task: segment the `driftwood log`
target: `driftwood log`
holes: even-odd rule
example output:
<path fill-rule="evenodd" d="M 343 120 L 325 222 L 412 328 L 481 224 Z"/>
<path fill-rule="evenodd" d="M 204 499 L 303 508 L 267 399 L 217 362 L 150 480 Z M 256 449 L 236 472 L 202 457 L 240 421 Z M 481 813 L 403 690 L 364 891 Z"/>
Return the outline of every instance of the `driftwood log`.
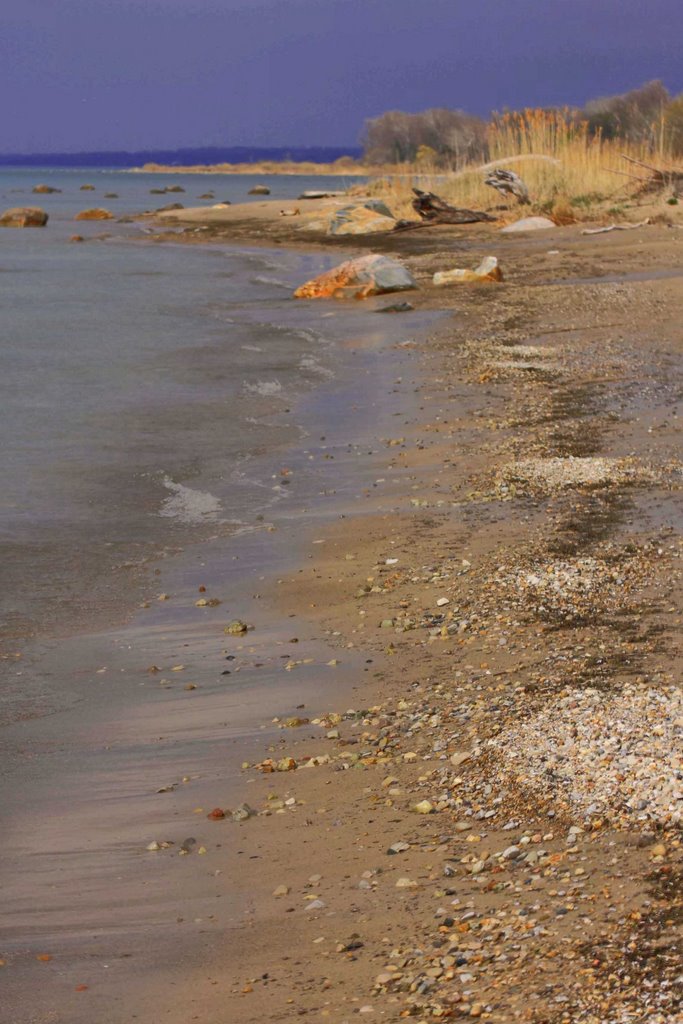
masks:
<path fill-rule="evenodd" d="M 645 220 L 635 223 L 614 223 L 608 226 L 596 228 L 590 228 L 582 230 L 581 235 L 591 235 L 607 233 L 617 230 L 631 230 L 643 227 L 651 224 L 651 218 L 646 218 Z"/>
<path fill-rule="evenodd" d="M 432 192 L 426 192 L 413 187 L 415 197 L 412 202 L 412 206 L 425 224 L 464 224 L 496 220 L 495 218 L 482 211 L 475 211 L 454 207 Z"/>
<path fill-rule="evenodd" d="M 671 189 L 674 196 L 683 195 L 683 171 L 656 167 L 623 154 L 622 158 L 631 164 L 649 172 L 647 176 L 611 168 L 609 170 L 613 173 L 620 174 L 642 184 L 635 195 L 643 195 L 658 192 L 664 189 Z"/>
<path fill-rule="evenodd" d="M 500 168 L 494 170 L 485 177 L 485 184 L 495 189 L 503 196 L 511 195 L 515 196 L 520 204 L 525 205 L 530 203 L 530 199 L 528 189 L 525 183 L 516 173 L 506 169 Z"/>

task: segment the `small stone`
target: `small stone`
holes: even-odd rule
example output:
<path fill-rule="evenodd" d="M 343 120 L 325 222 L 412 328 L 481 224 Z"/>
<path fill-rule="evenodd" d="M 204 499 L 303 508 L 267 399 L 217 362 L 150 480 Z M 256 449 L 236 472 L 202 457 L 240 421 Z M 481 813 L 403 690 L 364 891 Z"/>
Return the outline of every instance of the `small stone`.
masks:
<path fill-rule="evenodd" d="M 435 809 L 434 805 L 428 800 L 424 800 L 416 804 L 413 809 L 416 813 L 425 815 L 433 813 Z"/>
<path fill-rule="evenodd" d="M 283 884 L 276 887 L 272 894 L 275 898 L 283 897 L 289 895 L 290 891 L 291 891 L 289 886 Z"/>
<path fill-rule="evenodd" d="M 387 855 L 395 855 L 406 851 L 410 848 L 410 844 L 406 842 L 402 841 L 397 841 L 390 846 L 387 850 Z"/>
<path fill-rule="evenodd" d="M 255 816 L 257 812 L 246 803 L 243 803 L 232 812 L 232 820 L 238 822 L 247 820 L 250 818 Z"/>
<path fill-rule="evenodd" d="M 450 762 L 454 767 L 458 767 L 467 761 L 471 759 L 471 753 L 463 751 L 464 752 L 457 752 L 452 754 L 450 758 Z"/>
<path fill-rule="evenodd" d="M 248 631 L 248 625 L 241 620 L 232 620 L 225 629 L 225 633 L 233 635 L 239 635 Z"/>

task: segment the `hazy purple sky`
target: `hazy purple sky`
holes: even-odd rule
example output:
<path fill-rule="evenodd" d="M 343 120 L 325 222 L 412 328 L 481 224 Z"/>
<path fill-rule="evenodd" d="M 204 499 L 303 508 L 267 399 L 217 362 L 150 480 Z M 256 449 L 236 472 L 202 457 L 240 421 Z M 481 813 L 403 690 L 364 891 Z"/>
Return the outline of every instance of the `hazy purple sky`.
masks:
<path fill-rule="evenodd" d="M 430 106 L 457 106 L 482 115 L 505 106 L 579 104 L 591 97 L 623 91 L 658 77 L 674 92 L 683 91 L 683 0 L 0 0 L 0 152 L 220 145 L 351 145 L 357 141 L 365 119 L 391 109 L 417 111 Z"/>

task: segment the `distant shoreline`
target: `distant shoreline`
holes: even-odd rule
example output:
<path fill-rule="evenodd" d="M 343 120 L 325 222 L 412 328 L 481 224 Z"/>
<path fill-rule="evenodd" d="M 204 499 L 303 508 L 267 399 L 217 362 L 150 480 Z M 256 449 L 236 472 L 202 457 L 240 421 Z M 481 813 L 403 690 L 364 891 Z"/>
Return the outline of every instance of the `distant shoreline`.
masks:
<path fill-rule="evenodd" d="M 327 163 L 302 162 L 290 161 L 265 161 L 253 163 L 227 163 L 184 165 L 173 165 L 154 163 L 146 163 L 139 167 L 130 168 L 130 173 L 149 173 L 244 174 L 322 176 L 352 176 L 367 177 L 386 173 L 386 168 L 365 165 L 349 159 Z"/>

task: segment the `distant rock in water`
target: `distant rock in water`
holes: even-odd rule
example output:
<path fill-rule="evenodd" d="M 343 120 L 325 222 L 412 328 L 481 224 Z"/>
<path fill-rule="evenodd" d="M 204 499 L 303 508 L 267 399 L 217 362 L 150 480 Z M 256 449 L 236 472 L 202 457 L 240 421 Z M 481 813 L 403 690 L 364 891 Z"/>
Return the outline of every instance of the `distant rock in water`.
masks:
<path fill-rule="evenodd" d="M 43 210 L 37 207 L 18 207 L 6 210 L 0 217 L 0 226 L 5 227 L 23 228 L 30 227 L 44 227 L 48 221 L 48 214 Z"/>
<path fill-rule="evenodd" d="M 268 186 L 262 185 L 255 185 L 250 189 L 248 194 L 253 195 L 270 195 L 271 190 Z"/>
<path fill-rule="evenodd" d="M 80 190 L 83 191 L 93 191 L 95 190 L 95 186 L 91 184 L 84 184 L 80 186 Z"/>
<path fill-rule="evenodd" d="M 95 221 L 113 219 L 113 214 L 109 211 L 103 208 L 92 208 L 79 212 L 74 219 L 78 221 Z"/>
<path fill-rule="evenodd" d="M 157 209 L 158 213 L 184 209 L 183 204 L 178 202 L 174 202 Z"/>
<path fill-rule="evenodd" d="M 165 190 L 168 193 L 184 193 L 185 189 L 179 185 L 173 185 L 171 186 L 167 186 Z"/>
<path fill-rule="evenodd" d="M 315 278 L 298 288 L 294 294 L 296 298 L 363 298 L 374 295 L 417 288 L 416 283 L 407 269 L 397 260 L 377 254 L 371 254 L 346 261 L 335 268 Z"/>
<path fill-rule="evenodd" d="M 150 194 L 161 195 L 166 194 L 167 189 L 163 188 L 152 188 L 149 190 Z"/>
<path fill-rule="evenodd" d="M 62 190 L 58 188 L 50 186 L 46 184 L 40 184 L 33 187 L 32 192 L 35 194 L 45 194 L 60 193 Z"/>
<path fill-rule="evenodd" d="M 117 193 L 111 192 L 109 192 L 104 194 L 104 198 L 117 198 L 119 197 Z"/>
<path fill-rule="evenodd" d="M 205 200 L 214 199 L 216 194 L 208 192 L 210 193 L 205 193 L 198 196 L 199 199 Z"/>

